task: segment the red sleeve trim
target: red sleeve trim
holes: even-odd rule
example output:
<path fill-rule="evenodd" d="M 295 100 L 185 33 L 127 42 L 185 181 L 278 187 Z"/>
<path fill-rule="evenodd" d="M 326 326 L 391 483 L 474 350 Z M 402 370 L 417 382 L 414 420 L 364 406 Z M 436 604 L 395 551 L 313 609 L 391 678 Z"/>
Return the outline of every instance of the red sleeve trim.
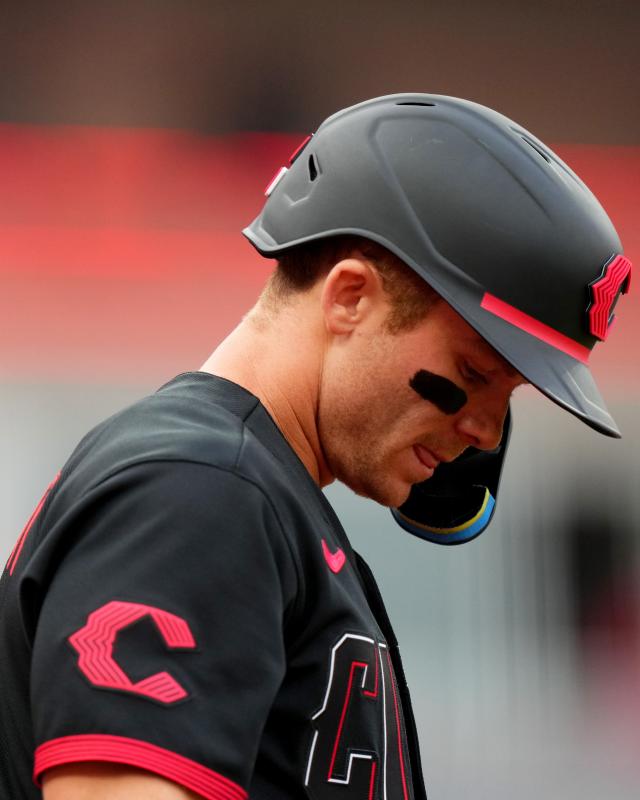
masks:
<path fill-rule="evenodd" d="M 160 775 L 201 795 L 208 800 L 247 800 L 248 793 L 234 782 L 190 759 L 165 749 L 140 740 L 110 735 L 74 735 L 48 741 L 37 748 L 35 754 L 34 780 L 39 786 L 39 780 L 43 772 L 53 767 L 68 763 L 94 761 L 118 763 L 141 768 Z"/>

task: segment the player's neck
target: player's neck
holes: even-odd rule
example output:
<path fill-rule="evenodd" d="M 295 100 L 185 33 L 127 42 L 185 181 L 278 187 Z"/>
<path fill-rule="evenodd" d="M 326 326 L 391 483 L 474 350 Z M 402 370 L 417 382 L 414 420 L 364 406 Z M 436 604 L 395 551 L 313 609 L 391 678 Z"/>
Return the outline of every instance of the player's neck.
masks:
<path fill-rule="evenodd" d="M 235 382 L 257 396 L 317 484 L 323 487 L 334 480 L 325 460 L 317 430 L 318 375 L 321 368 L 318 358 L 318 349 L 313 339 L 313 333 L 296 323 L 293 314 L 283 314 L 274 322 L 266 323 L 248 315 L 216 349 L 202 366 L 202 370 Z"/>

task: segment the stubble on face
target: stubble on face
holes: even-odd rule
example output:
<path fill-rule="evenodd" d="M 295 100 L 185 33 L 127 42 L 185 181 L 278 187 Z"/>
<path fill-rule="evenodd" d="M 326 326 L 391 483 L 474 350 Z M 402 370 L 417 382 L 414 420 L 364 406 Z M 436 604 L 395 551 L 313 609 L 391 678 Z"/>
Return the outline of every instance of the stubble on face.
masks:
<path fill-rule="evenodd" d="M 419 481 L 421 468 L 413 452 L 413 445 L 419 442 L 441 453 L 445 449 L 440 431 L 442 414 L 434 407 L 429 408 L 409 385 L 408 381 L 400 381 L 394 366 L 395 337 L 384 335 L 369 342 L 349 368 L 344 364 L 335 364 L 325 376 L 324 390 L 320 393 L 317 425 L 325 459 L 334 477 L 358 494 L 389 507 L 397 507 L 406 500 L 413 484 Z"/>
<path fill-rule="evenodd" d="M 386 506 L 393 506 L 401 504 L 408 494 L 408 489 L 398 490 L 397 479 L 393 480 L 389 455 L 383 451 L 381 430 L 372 430 L 369 422 L 364 415 L 369 412 L 374 413 L 373 409 L 364 409 L 359 413 L 354 405 L 350 403 L 348 412 L 341 415 L 327 413 L 320 416 L 319 424 L 321 440 L 325 447 L 324 454 L 330 469 L 335 478 L 346 485 L 358 495 L 366 497 Z"/>
<path fill-rule="evenodd" d="M 510 394 L 521 379 L 450 307 L 443 303 L 434 307 L 422 323 L 410 331 L 393 334 L 381 332 L 356 337 L 348 344 L 331 351 L 321 382 L 317 422 L 325 460 L 332 474 L 355 492 L 390 507 L 399 507 L 407 498 L 413 485 L 429 478 L 429 469 L 413 447 L 418 444 L 430 452 L 436 462 L 453 460 L 471 444 L 476 432 L 457 428 L 454 417 L 468 404 L 490 421 L 487 430 L 477 428 L 488 443 L 488 434 L 497 431 L 498 412 L 504 420 Z M 468 380 L 462 371 L 475 369 L 465 363 L 469 358 L 484 374 L 472 384 L 473 397 L 467 395 Z"/>
<path fill-rule="evenodd" d="M 437 425 L 430 426 L 417 414 L 408 413 L 406 406 L 384 400 L 383 395 L 358 405 L 345 396 L 341 414 L 337 406 L 332 413 L 328 408 L 319 418 L 319 429 L 327 463 L 334 476 L 357 494 L 389 507 L 398 507 L 407 499 L 413 485 L 424 480 L 423 470 L 413 450 L 414 444 L 421 444 L 436 453 L 451 452 L 451 443 L 445 441 L 445 435 L 436 431 Z"/>
<path fill-rule="evenodd" d="M 319 397 L 317 421 L 319 437 L 323 447 L 323 454 L 333 476 L 358 494 L 384 503 L 388 496 L 384 470 L 380 470 L 380 436 L 375 436 L 372 427 L 375 419 L 379 434 L 382 421 L 378 419 L 378 398 L 367 374 L 367 369 L 384 363 L 384 350 L 377 341 L 373 347 L 377 354 L 377 358 L 364 347 L 359 358 L 342 359 L 339 354 L 338 359 L 325 366 Z"/>

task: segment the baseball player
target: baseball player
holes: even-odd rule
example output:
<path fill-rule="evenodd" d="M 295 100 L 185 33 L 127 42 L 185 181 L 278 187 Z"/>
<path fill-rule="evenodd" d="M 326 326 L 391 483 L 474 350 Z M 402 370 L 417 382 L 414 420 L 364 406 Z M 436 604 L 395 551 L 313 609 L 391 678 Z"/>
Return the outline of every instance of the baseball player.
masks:
<path fill-rule="evenodd" d="M 412 534 L 447 545 L 471 540 L 486 528 L 493 513 L 509 428 L 509 399 L 516 386 L 527 382 L 605 436 L 620 436 L 588 370 L 593 345 L 606 338 L 618 297 L 629 289 L 631 267 L 609 218 L 579 178 L 545 145 L 513 121 L 474 103 L 443 96 L 413 94 L 379 97 L 331 116 L 294 154 L 268 187 L 265 208 L 244 233 L 260 253 L 279 262 L 255 307 L 198 371 L 181 374 L 152 394 L 88 432 L 46 491 L 8 559 L 0 589 L 0 795 L 2 799 L 203 798 L 210 800 L 425 800 L 414 719 L 397 644 L 371 571 L 351 546 L 321 488 L 337 478 L 357 492 L 390 507 L 396 521 Z"/>

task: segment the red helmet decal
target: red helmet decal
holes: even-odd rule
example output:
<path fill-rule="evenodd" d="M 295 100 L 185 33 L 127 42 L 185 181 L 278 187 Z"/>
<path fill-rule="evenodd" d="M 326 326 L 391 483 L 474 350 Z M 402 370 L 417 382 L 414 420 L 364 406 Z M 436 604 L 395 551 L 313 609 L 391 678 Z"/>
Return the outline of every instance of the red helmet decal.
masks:
<path fill-rule="evenodd" d="M 288 165 L 291 166 L 295 160 L 313 137 L 313 133 L 306 136 L 300 144 L 296 147 L 292 153 L 289 158 Z"/>
<path fill-rule="evenodd" d="M 280 167 L 267 185 L 264 192 L 265 196 L 269 197 L 275 188 L 291 166 L 312 138 L 314 134 L 312 133 L 305 137 L 301 143 L 295 148 L 289 158 L 287 166 Z"/>
<path fill-rule="evenodd" d="M 605 340 L 614 317 L 613 311 L 620 295 L 628 292 L 630 287 L 631 273 L 631 260 L 621 255 L 617 255 L 605 264 L 601 274 L 596 280 L 589 284 L 591 301 L 587 310 L 590 332 L 600 340 Z"/>

